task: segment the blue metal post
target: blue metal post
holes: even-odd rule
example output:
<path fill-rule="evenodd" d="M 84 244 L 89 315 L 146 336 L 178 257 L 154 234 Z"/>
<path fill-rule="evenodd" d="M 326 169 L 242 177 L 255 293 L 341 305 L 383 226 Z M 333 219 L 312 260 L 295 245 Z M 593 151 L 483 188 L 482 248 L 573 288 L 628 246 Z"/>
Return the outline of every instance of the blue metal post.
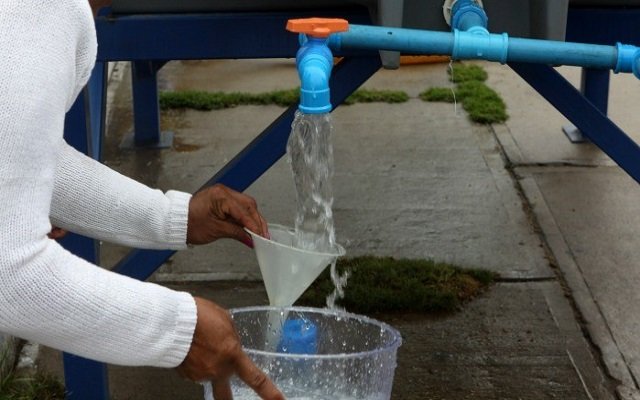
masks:
<path fill-rule="evenodd" d="M 88 102 L 90 122 L 89 126 L 90 130 L 88 137 L 87 154 L 91 157 L 97 160 L 101 160 L 101 156 L 102 140 L 104 135 L 105 123 L 106 101 L 106 90 L 108 63 L 98 61 L 96 63 L 85 91 L 88 98 Z"/>
<path fill-rule="evenodd" d="M 164 61 L 134 61 L 132 64 L 132 86 L 134 117 L 134 124 L 133 141 L 130 136 L 124 139 L 122 147 L 153 147 L 162 148 L 171 147 L 173 135 L 171 132 L 161 132 L 160 125 L 160 116 L 158 100 L 157 73 L 166 62 Z"/>
<path fill-rule="evenodd" d="M 582 68 L 580 91 L 584 96 L 589 101 L 606 116 L 608 109 L 608 96 L 610 76 L 610 71 L 597 69 Z M 563 131 L 572 143 L 581 143 L 589 141 L 576 126 L 572 124 L 568 124 L 562 127 Z"/>
<path fill-rule="evenodd" d="M 99 400 L 108 400 L 108 382 L 106 365 L 70 354 L 64 353 L 63 357 L 65 376 L 65 385 L 68 391 L 66 399 L 71 400 L 82 400 L 86 399 Z M 68 143 L 78 150 L 91 155 L 92 129 L 90 114 L 90 93 L 93 85 L 89 85 L 78 97 L 65 119 L 64 136 Z M 77 234 L 70 233 L 59 241 L 62 246 L 71 252 L 94 264 L 99 263 L 99 247 L 97 241 Z M 99 104 L 94 104 L 94 108 L 100 109 Z"/>

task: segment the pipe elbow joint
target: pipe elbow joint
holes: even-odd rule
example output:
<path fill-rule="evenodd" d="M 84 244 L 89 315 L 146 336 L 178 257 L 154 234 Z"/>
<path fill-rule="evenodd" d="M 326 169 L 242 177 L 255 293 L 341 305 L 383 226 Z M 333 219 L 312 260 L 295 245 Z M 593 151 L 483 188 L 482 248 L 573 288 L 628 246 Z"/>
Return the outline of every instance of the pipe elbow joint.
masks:
<path fill-rule="evenodd" d="M 624 72 L 632 72 L 636 78 L 640 79 L 640 48 L 633 45 L 628 45 L 617 43 L 616 45 L 618 53 L 618 57 L 616 66 L 614 70 L 615 73 Z"/>
<path fill-rule="evenodd" d="M 500 62 L 502 65 L 507 62 L 509 40 L 507 33 L 499 34 L 490 34 L 484 27 L 476 26 L 467 31 L 454 30 L 454 41 L 452 55 L 453 60 L 470 59 L 481 59 Z"/>
<path fill-rule="evenodd" d="M 329 113 L 332 108 L 330 97 L 329 81 L 333 65 L 333 57 L 324 40 L 310 38 L 306 45 L 301 48 L 298 52 L 297 59 L 297 67 L 301 83 L 299 108 L 302 112 L 310 114 Z"/>

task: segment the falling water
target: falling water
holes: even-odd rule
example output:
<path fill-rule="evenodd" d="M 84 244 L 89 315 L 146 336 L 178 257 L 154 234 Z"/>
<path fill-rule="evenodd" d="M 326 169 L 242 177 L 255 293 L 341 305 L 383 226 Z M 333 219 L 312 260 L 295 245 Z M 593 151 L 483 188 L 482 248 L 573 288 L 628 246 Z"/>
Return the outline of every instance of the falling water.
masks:
<path fill-rule="evenodd" d="M 297 201 L 297 207 L 295 219 L 295 247 L 321 252 L 331 252 L 335 246 L 335 235 L 332 211 L 333 197 L 332 183 L 333 171 L 333 151 L 331 139 L 332 129 L 330 114 L 307 114 L 297 111 L 292 126 L 292 131 L 287 144 L 287 152 L 294 179 Z"/>
<path fill-rule="evenodd" d="M 333 198 L 332 180 L 333 174 L 333 167 L 332 126 L 330 114 L 306 114 L 296 110 L 296 112 L 287 146 L 288 161 L 290 162 L 296 191 L 297 205 L 295 220 L 295 233 L 294 246 L 308 250 L 320 252 L 335 252 L 336 243 L 332 210 Z M 336 298 L 342 297 L 344 287 L 348 276 L 339 276 L 334 262 L 331 267 L 331 277 L 336 288 L 334 292 L 327 300 L 327 306 L 334 308 Z"/>

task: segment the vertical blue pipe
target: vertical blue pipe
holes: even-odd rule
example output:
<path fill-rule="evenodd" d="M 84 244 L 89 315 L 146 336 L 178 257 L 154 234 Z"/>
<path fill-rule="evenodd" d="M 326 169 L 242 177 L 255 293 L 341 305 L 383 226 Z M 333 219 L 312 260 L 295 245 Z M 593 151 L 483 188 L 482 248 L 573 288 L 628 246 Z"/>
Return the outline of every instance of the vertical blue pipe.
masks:
<path fill-rule="evenodd" d="M 329 113 L 332 108 L 330 100 L 330 92 L 329 81 L 333 65 L 333 56 L 327 44 L 327 38 L 308 37 L 301 48 L 297 51 L 296 60 L 297 66 L 301 83 L 299 109 L 303 112 L 309 114 Z"/>
<path fill-rule="evenodd" d="M 477 0 L 459 0 L 455 2 L 451 11 L 452 15 L 451 26 L 452 30 L 468 31 L 477 28 L 482 28 L 486 29 L 488 21 L 488 17 L 482 7 L 477 2 Z"/>

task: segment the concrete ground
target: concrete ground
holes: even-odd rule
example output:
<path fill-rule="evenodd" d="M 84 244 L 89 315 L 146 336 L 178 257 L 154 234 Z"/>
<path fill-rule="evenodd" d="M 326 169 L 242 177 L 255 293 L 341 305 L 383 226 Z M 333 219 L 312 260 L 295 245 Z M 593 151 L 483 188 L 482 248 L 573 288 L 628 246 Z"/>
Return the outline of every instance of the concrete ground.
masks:
<path fill-rule="evenodd" d="M 637 185 L 591 144 L 571 145 L 559 130 L 565 120 L 507 67 L 484 63 L 489 73 L 489 84 L 505 98 L 511 118 L 504 125 L 484 126 L 470 123 L 463 111 L 448 104 L 425 103 L 416 98 L 419 92 L 432 86 L 448 86 L 446 64 L 404 66 L 398 71 L 380 71 L 365 86 L 406 90 L 413 99 L 403 104 L 362 104 L 340 107 L 334 112 L 335 190 L 336 233 L 349 255 L 371 254 L 443 260 L 465 266 L 486 268 L 499 272 L 502 278 L 492 289 L 451 316 L 377 315 L 400 330 L 404 339 L 398 358 L 393 399 L 640 399 L 635 382 L 638 372 L 637 305 L 638 262 L 634 259 Z M 173 149 L 128 151 L 117 148 L 124 135 L 132 129 L 129 84 L 125 73 L 122 84 L 112 88 L 113 102 L 109 120 L 106 160 L 110 166 L 156 187 L 194 191 L 283 110 L 274 106 L 246 106 L 212 112 L 172 111 L 163 115 L 163 128 L 173 130 L 176 136 Z M 254 254 L 238 243 L 225 241 L 176 254 L 152 279 L 213 299 L 228 307 L 267 303 L 260 283 Z M 298 81 L 290 59 L 252 61 L 172 62 L 161 72 L 161 87 L 170 90 L 190 89 L 256 92 L 294 87 Z M 200 388 L 177 377 L 172 371 L 111 367 L 111 389 L 115 399 L 147 399 L 200 398 Z M 294 192 L 287 163 L 281 160 L 249 189 L 268 220 L 289 225 L 293 218 Z M 632 94 L 634 79 L 616 77 L 612 83 L 611 113 L 627 131 L 637 130 L 640 122 L 623 100 Z M 60 372 L 57 353 L 45 348 L 39 355 L 41 368 Z M 127 250 L 105 244 L 102 263 L 108 268 Z M 562 71 L 576 81 L 578 72 L 567 69 Z"/>

